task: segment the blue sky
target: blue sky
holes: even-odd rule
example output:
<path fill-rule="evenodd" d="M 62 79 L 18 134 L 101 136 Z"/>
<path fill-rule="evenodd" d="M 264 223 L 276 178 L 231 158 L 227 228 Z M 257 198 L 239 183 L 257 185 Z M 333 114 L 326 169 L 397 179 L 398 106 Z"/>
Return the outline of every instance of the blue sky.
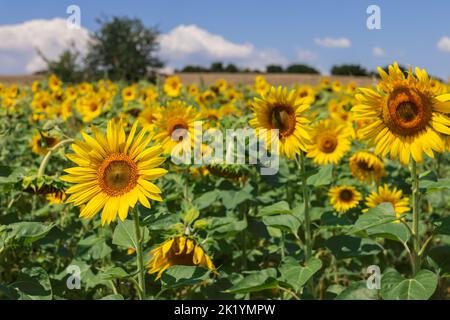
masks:
<path fill-rule="evenodd" d="M 147 26 L 158 25 L 162 34 L 168 34 L 181 25 L 194 25 L 208 34 L 222 36 L 226 42 L 238 45 L 251 45 L 251 51 L 245 59 L 239 57 L 238 62 L 244 64 L 258 54 L 261 63 L 270 61 L 273 57 L 274 62 L 290 63 L 303 61 L 318 67 L 324 71 L 328 71 L 331 65 L 338 63 L 358 63 L 372 69 L 379 65 L 385 65 L 395 60 L 402 64 L 424 67 L 432 74 L 447 79 L 450 75 L 450 25 L 448 15 L 450 11 L 450 1 L 441 0 L 427 1 L 373 1 L 357 0 L 328 1 L 323 0 L 307 1 L 280 0 L 276 2 L 249 0 L 208 1 L 204 0 L 139 1 L 135 0 L 121 1 L 45 1 L 33 2 L 20 0 L 2 1 L 0 15 L 0 36 L 2 26 L 23 23 L 30 20 L 40 19 L 67 18 L 66 9 L 69 4 L 77 4 L 81 9 L 81 26 L 91 31 L 96 30 L 98 26 L 94 19 L 101 16 L 122 15 L 141 18 Z M 180 58 L 180 51 L 175 55 L 171 53 L 164 57 L 168 64 L 177 67 L 184 63 L 194 63 L 205 64 L 217 58 L 213 53 L 201 53 L 202 48 L 196 48 L 194 53 L 190 52 L 189 57 Z M 377 4 L 381 9 L 381 30 L 368 30 L 366 26 L 367 13 L 366 8 L 371 4 Z M 317 44 L 317 38 L 348 39 L 352 45 L 346 47 L 325 47 Z M 21 71 L 18 65 L 11 69 L 0 65 L 0 73 Z M 228 57 L 225 53 L 223 60 L 234 61 L 235 57 Z M 177 43 L 179 38 L 172 36 L 170 44 Z M 3 51 L 8 50 L 0 46 L 0 59 Z M 178 35 L 187 39 L 185 32 Z M 441 50 L 437 47 L 441 40 Z"/>

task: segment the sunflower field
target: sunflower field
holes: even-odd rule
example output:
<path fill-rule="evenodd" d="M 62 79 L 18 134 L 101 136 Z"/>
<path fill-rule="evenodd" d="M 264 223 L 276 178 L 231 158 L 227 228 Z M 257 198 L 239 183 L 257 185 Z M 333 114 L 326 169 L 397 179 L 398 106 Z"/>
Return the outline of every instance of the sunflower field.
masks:
<path fill-rule="evenodd" d="M 177 76 L 170 76 L 154 84 L 146 82 L 128 83 L 105 80 L 75 84 L 64 83 L 54 75 L 28 86 L 0 83 L 0 299 L 86 299 L 127 300 L 206 299 L 323 300 L 327 299 L 444 300 L 450 297 L 450 97 L 450 86 L 429 77 L 425 70 L 417 68 L 404 72 L 395 63 L 386 70 L 379 68 L 380 79 L 370 88 L 323 78 L 318 86 L 299 84 L 291 87 L 273 86 L 260 74 L 251 86 L 219 80 L 214 84 L 183 84 Z M 173 160 L 175 151 L 203 158 L 216 151 L 207 141 L 196 147 L 199 130 L 219 133 L 223 140 L 229 130 L 254 130 L 258 136 L 269 132 L 265 139 L 268 152 L 278 158 L 273 174 L 261 174 L 265 164 L 260 161 L 218 161 L 181 163 Z"/>

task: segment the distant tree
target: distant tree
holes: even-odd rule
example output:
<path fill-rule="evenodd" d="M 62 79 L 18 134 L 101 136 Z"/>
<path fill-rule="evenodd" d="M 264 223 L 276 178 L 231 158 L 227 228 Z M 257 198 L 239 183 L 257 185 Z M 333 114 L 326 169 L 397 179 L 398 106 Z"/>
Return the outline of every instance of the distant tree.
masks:
<path fill-rule="evenodd" d="M 210 71 L 213 72 L 222 72 L 224 71 L 223 64 L 222 62 L 215 62 L 211 64 Z"/>
<path fill-rule="evenodd" d="M 202 72 L 206 72 L 210 71 L 206 68 L 201 66 L 189 65 L 187 65 L 181 69 L 181 72 L 189 73 Z"/>
<path fill-rule="evenodd" d="M 52 60 L 48 59 L 40 49 L 37 49 L 37 52 L 40 56 L 47 64 L 47 68 L 40 73 L 49 75 L 54 74 L 64 82 L 74 83 L 83 80 L 83 72 L 82 68 L 79 64 L 79 60 L 80 54 L 76 49 L 63 51 L 56 60 Z M 70 48 L 75 48 L 74 42 L 72 43 Z"/>
<path fill-rule="evenodd" d="M 336 65 L 332 67 L 331 72 L 332 75 L 339 75 L 358 76 L 367 76 L 368 74 L 367 70 L 363 67 L 359 65 L 347 64 L 343 64 L 341 65 Z"/>
<path fill-rule="evenodd" d="M 88 50 L 86 61 L 87 70 L 95 77 L 106 77 L 112 80 L 118 80 L 135 81 L 145 78 L 152 78 L 156 69 L 164 65 L 155 55 L 159 48 L 158 39 L 159 33 L 156 28 L 145 27 L 141 20 L 124 17 L 113 17 L 112 19 L 96 20 L 100 25 L 100 29 L 92 35 L 92 40 Z"/>
<path fill-rule="evenodd" d="M 283 73 L 284 71 L 282 66 L 278 65 L 270 65 L 266 66 L 266 72 L 269 73 Z"/>
<path fill-rule="evenodd" d="M 320 74 L 320 72 L 316 69 L 310 66 L 303 64 L 292 64 L 287 67 L 286 72 L 289 73 L 308 74 Z"/>
<path fill-rule="evenodd" d="M 235 73 L 239 72 L 239 69 L 233 64 L 228 64 L 224 71 L 227 72 L 231 73 Z"/>

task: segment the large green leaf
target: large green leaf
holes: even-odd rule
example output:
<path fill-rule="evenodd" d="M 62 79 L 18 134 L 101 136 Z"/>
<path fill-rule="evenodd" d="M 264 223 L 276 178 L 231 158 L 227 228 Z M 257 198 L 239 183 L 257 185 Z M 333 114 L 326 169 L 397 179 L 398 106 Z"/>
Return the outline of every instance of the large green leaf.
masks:
<path fill-rule="evenodd" d="M 300 265 L 294 261 L 289 260 L 288 263 L 283 264 L 279 269 L 281 275 L 280 280 L 284 282 L 293 288 L 297 291 L 306 284 L 309 279 L 318 271 L 322 268 L 322 261 L 317 258 L 311 258 L 305 266 Z"/>
<path fill-rule="evenodd" d="M 128 220 L 123 221 L 123 222 L 119 220 L 113 234 L 113 241 L 112 239 L 113 244 L 123 247 L 137 249 L 137 239 L 134 225 L 134 221 Z M 141 234 L 144 242 L 148 241 L 149 237 L 149 232 L 147 228 L 141 226 Z"/>
<path fill-rule="evenodd" d="M 38 222 L 18 222 L 7 225 L 0 226 L 0 253 L 7 245 L 20 244 L 29 244 L 41 239 L 47 235 L 51 231 L 55 224 L 50 224 L 50 225 Z"/>
<path fill-rule="evenodd" d="M 263 218 L 263 223 L 267 226 L 273 227 L 285 231 L 289 231 L 293 233 L 294 234 L 296 234 L 301 223 L 300 222 L 295 216 L 287 214 L 286 214 L 281 215 L 265 216 Z"/>
<path fill-rule="evenodd" d="M 420 183 L 420 187 L 426 189 L 428 193 L 439 191 L 447 189 L 450 189 L 450 178 L 445 178 L 447 179 L 439 179 L 438 181 L 422 180 Z"/>
<path fill-rule="evenodd" d="M 426 300 L 430 298 L 436 290 L 438 282 L 438 276 L 432 272 L 424 269 L 419 271 L 414 278 L 410 279 L 405 278 L 395 270 L 390 270 L 383 274 L 381 281 L 381 295 L 383 299 L 388 300 Z"/>
<path fill-rule="evenodd" d="M 340 292 L 335 299 L 338 300 L 378 300 L 378 290 L 372 289 L 367 288 L 367 284 L 366 281 L 359 281 L 353 283 L 347 288 Z"/>
<path fill-rule="evenodd" d="M 77 247 L 76 253 L 76 257 L 79 257 L 84 260 L 88 260 L 92 259 L 94 260 L 98 260 L 102 259 L 110 254 L 112 250 L 106 243 L 106 239 L 101 237 L 97 237 L 97 235 L 92 235 L 79 241 Z"/>
<path fill-rule="evenodd" d="M 251 274 L 246 276 L 241 280 L 234 284 L 232 287 L 225 291 L 227 293 L 237 294 L 240 293 L 247 293 L 260 291 L 268 289 L 276 288 L 278 286 L 278 282 L 276 278 L 276 269 L 264 269 L 264 270 L 252 272 Z"/>
<path fill-rule="evenodd" d="M 34 267 L 32 268 L 23 268 L 20 273 L 16 281 L 10 285 L 10 287 L 16 289 L 18 293 L 18 299 L 23 300 L 52 300 L 52 290 L 50 281 L 49 277 L 47 273 L 43 268 L 39 267 Z"/>
<path fill-rule="evenodd" d="M 313 186 L 317 187 L 330 184 L 332 181 L 332 179 L 333 165 L 325 165 L 320 168 L 319 172 L 307 178 L 307 184 Z"/>
<path fill-rule="evenodd" d="M 435 247 L 428 251 L 428 258 L 432 260 L 440 270 L 440 274 L 444 276 L 446 276 L 450 275 L 450 246 L 448 245 L 441 245 L 443 246 L 439 246 Z"/>
<path fill-rule="evenodd" d="M 259 216 L 267 216 L 283 214 L 291 214 L 292 212 L 290 209 L 289 204 L 285 201 L 281 201 L 274 204 L 267 206 L 261 208 L 259 212 Z"/>
<path fill-rule="evenodd" d="M 372 255 L 378 254 L 379 252 L 383 250 L 382 246 L 373 240 L 368 238 L 361 238 L 344 235 L 337 235 L 339 236 L 334 236 L 325 241 L 325 245 L 332 253 L 337 259 L 343 259 L 361 256 Z"/>
<path fill-rule="evenodd" d="M 166 271 L 162 274 L 161 280 L 163 287 L 168 288 L 177 288 L 177 287 L 194 285 L 205 280 L 209 279 L 210 270 L 203 268 L 192 266 L 176 265 L 171 267 Z"/>

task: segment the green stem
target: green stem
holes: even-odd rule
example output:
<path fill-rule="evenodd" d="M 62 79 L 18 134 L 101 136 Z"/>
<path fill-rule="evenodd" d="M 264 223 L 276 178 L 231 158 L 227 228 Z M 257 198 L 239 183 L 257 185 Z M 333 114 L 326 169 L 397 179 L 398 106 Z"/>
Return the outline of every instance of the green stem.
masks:
<path fill-rule="evenodd" d="M 133 209 L 133 217 L 135 229 L 136 239 L 137 241 L 136 252 L 138 272 L 138 280 L 139 288 L 138 292 L 140 301 L 144 299 L 146 295 L 145 280 L 145 273 L 143 261 L 142 246 L 142 242 L 140 229 L 139 214 L 137 207 Z"/>
<path fill-rule="evenodd" d="M 66 144 L 71 143 L 75 140 L 72 139 L 67 139 L 60 142 L 51 148 L 49 150 L 42 161 L 39 168 L 37 175 L 37 177 L 40 177 L 44 175 L 45 169 L 54 151 L 63 146 Z"/>
<path fill-rule="evenodd" d="M 312 255 L 311 219 L 309 209 L 309 192 L 308 188 L 307 183 L 306 169 L 304 155 L 301 151 L 300 158 L 300 170 L 302 177 L 303 200 L 304 204 L 304 215 L 305 247 L 305 261 L 308 262 Z"/>
<path fill-rule="evenodd" d="M 419 254 L 421 248 L 420 247 L 419 222 L 420 217 L 419 206 L 419 196 L 420 198 L 419 189 L 419 181 L 417 171 L 417 165 L 414 159 L 412 159 L 410 169 L 411 173 L 412 185 L 412 194 L 413 216 L 413 229 L 412 227 L 413 235 L 413 256 L 414 260 L 413 269 L 413 276 L 417 273 L 420 268 L 421 262 L 421 258 Z"/>

